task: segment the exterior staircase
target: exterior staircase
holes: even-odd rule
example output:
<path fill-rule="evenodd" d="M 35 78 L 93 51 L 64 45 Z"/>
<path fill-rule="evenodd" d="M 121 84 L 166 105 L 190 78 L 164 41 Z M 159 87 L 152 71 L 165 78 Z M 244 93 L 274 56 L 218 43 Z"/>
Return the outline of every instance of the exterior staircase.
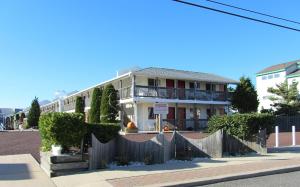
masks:
<path fill-rule="evenodd" d="M 83 159 L 82 155 L 68 155 L 52 156 L 50 152 L 40 152 L 41 160 L 40 166 L 46 173 L 49 177 L 53 177 L 65 175 L 72 174 L 79 172 L 86 171 L 89 169 L 89 165 L 87 160 Z"/>

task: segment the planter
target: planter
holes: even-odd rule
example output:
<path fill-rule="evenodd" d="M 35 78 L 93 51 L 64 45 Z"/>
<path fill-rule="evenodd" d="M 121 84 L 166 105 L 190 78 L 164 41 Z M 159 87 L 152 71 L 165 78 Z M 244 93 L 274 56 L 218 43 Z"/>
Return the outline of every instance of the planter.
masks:
<path fill-rule="evenodd" d="M 62 147 L 59 145 L 53 145 L 51 146 L 52 150 L 51 148 L 52 154 L 53 156 L 57 156 L 61 155 Z"/>
<path fill-rule="evenodd" d="M 125 128 L 125 133 L 138 133 L 138 128 Z"/>

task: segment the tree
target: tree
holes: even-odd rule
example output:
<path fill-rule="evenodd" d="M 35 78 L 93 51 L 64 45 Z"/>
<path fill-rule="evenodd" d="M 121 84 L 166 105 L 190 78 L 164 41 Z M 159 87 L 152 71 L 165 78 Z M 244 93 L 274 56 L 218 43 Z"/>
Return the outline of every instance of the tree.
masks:
<path fill-rule="evenodd" d="M 38 99 L 39 98 L 35 97 L 31 104 L 31 107 L 28 114 L 28 120 L 27 118 L 28 126 L 31 127 L 38 127 L 39 119 L 41 111 L 40 110 L 40 106 L 38 100 Z"/>
<path fill-rule="evenodd" d="M 104 123 L 112 123 L 116 122 L 116 117 L 118 113 L 119 109 L 118 104 L 118 97 L 117 92 L 112 84 L 108 84 L 104 89 L 101 104 L 101 122 Z"/>
<path fill-rule="evenodd" d="M 17 121 L 19 121 L 20 117 L 20 115 L 18 114 L 16 114 L 15 119 Z"/>
<path fill-rule="evenodd" d="M 100 123 L 100 110 L 101 104 L 102 90 L 99 88 L 95 88 L 93 91 L 91 104 L 91 108 L 89 114 L 89 123 Z"/>
<path fill-rule="evenodd" d="M 79 113 L 84 114 L 85 103 L 83 98 L 79 96 L 76 97 L 75 109 L 75 113 Z"/>
<path fill-rule="evenodd" d="M 276 109 L 275 114 L 278 115 L 293 115 L 297 114 L 300 109 L 300 104 L 299 93 L 297 88 L 298 82 L 293 82 L 293 83 L 289 85 L 287 81 L 287 80 L 280 84 L 276 84 L 276 88 L 268 88 L 268 92 L 272 94 L 274 94 L 268 98 L 274 103 L 270 106 L 272 106 Z"/>
<path fill-rule="evenodd" d="M 20 122 L 23 123 L 24 119 L 25 117 L 26 119 L 25 113 L 22 112 L 20 116 Z"/>
<path fill-rule="evenodd" d="M 258 107 L 259 103 L 257 96 L 257 93 L 250 79 L 251 78 L 245 77 L 244 76 L 240 78 L 240 81 L 237 86 L 235 90 L 232 95 L 232 108 L 238 110 L 239 113 L 243 113 L 256 112 Z"/>

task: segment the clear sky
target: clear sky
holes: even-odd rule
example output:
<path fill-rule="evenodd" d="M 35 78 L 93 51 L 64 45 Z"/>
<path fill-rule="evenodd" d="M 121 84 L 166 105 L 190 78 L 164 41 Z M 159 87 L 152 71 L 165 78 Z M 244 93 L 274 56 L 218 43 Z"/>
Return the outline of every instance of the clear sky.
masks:
<path fill-rule="evenodd" d="M 236 79 L 243 75 L 250 76 L 254 81 L 256 72 L 267 66 L 292 60 L 300 59 L 299 47 L 300 43 L 300 33 L 282 29 L 184 5 L 168 0 L 80 0 L 0 0 L 0 78 L 1 82 L 0 93 L 0 107 L 28 107 L 35 95 L 41 100 L 54 98 L 54 91 L 59 90 L 64 90 L 68 92 L 85 88 L 111 78 L 116 75 L 117 70 L 135 66 L 146 67 L 150 66 L 163 67 L 213 73 Z M 300 21 L 299 7 L 300 1 L 256 0 L 243 1 L 219 0 L 219 1 Z M 224 8 L 201 0 L 193 1 L 218 8 Z"/>

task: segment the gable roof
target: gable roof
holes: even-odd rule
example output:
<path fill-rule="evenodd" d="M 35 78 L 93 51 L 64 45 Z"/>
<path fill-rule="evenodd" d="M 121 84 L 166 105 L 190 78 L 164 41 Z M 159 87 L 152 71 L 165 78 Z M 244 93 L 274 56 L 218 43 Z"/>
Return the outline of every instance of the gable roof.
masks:
<path fill-rule="evenodd" d="M 270 73 L 275 71 L 276 72 L 280 71 L 284 71 L 285 69 L 286 68 L 293 64 L 298 63 L 296 62 L 300 62 L 300 60 L 294 60 L 296 61 L 292 61 L 284 63 L 278 64 L 271 66 L 268 67 L 258 72 L 257 75 Z"/>
<path fill-rule="evenodd" d="M 300 69 L 298 69 L 298 70 L 288 75 L 287 74 L 287 78 L 298 77 L 300 76 Z"/>
<path fill-rule="evenodd" d="M 138 70 L 133 72 L 134 75 L 151 77 L 152 78 L 157 78 L 155 77 L 170 79 L 178 79 L 196 81 L 202 81 L 220 83 L 230 83 L 234 84 L 238 83 L 238 81 L 228 78 L 213 74 L 208 73 L 196 72 L 191 71 L 179 70 L 163 68 L 149 67 L 150 68 L 146 68 Z"/>

